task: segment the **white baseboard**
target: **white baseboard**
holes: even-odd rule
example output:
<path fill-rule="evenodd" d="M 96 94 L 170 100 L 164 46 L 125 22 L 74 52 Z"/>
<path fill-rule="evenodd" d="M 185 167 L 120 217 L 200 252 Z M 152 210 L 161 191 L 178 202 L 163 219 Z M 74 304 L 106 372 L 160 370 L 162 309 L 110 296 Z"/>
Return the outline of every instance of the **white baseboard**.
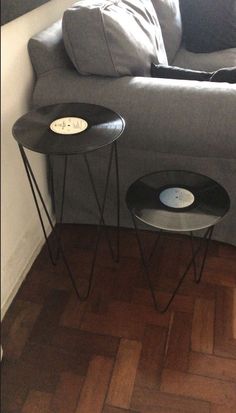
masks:
<path fill-rule="evenodd" d="M 35 241 L 35 245 L 33 250 L 27 260 L 27 262 L 24 262 L 20 267 L 18 271 L 18 275 L 15 279 L 15 281 L 9 291 L 6 298 L 5 299 L 1 304 L 1 320 L 2 320 L 6 313 L 14 298 L 20 287 L 22 283 L 26 277 L 31 267 L 41 250 L 44 244 L 45 244 L 45 240 L 43 236 L 39 239 L 38 237 Z M 47 233 L 50 233 L 50 227 L 49 227 L 47 228 L 46 229 Z"/>

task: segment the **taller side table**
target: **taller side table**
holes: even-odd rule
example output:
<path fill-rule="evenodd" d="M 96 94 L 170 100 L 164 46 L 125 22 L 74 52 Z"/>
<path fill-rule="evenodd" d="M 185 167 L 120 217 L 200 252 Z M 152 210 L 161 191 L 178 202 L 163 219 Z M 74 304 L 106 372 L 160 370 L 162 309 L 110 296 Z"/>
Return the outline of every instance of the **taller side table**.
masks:
<path fill-rule="evenodd" d="M 86 300 L 91 289 L 101 231 L 105 226 L 104 213 L 113 159 L 115 163 L 117 210 L 117 261 L 119 257 L 119 236 L 120 214 L 119 183 L 119 175 L 117 145 L 116 141 L 124 131 L 125 123 L 122 117 L 113 111 L 101 106 L 83 103 L 63 103 L 43 107 L 33 110 L 19 118 L 13 126 L 12 133 L 18 144 L 43 232 L 51 261 L 55 266 L 60 253 L 77 296 L 81 300 Z M 52 231 L 55 229 L 26 153 L 25 148 L 48 156 L 50 165 L 52 156 L 61 156 L 64 160 L 62 187 L 62 197 L 59 215 L 59 224 L 63 223 L 63 214 L 66 191 L 66 185 L 68 158 L 73 155 L 81 155 L 84 160 L 99 213 L 98 229 L 96 238 L 87 291 L 83 296 L 79 292 L 76 281 L 62 246 L 61 241 L 61 224 L 58 232 L 54 232 L 57 242 L 57 251 L 54 255 L 46 233 L 46 228 L 41 211 L 42 207 Z M 104 194 L 100 203 L 87 154 L 91 152 L 109 145 L 111 146 L 104 186 Z M 107 239 L 113 259 L 114 253 L 106 230 Z"/>

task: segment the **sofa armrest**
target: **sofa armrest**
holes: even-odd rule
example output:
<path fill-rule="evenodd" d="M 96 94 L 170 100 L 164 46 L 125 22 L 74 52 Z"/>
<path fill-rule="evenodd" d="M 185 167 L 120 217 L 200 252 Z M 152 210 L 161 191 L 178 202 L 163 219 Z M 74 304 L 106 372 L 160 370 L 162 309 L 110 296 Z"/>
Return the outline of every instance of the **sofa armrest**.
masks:
<path fill-rule="evenodd" d="M 122 139 L 124 146 L 159 152 L 204 157 L 215 157 L 236 159 L 236 86 L 225 83 L 218 83 L 135 77 L 107 78 L 92 76 L 79 76 L 75 70 L 52 70 L 39 78 L 34 91 L 34 105 L 44 105 L 62 102 L 84 102 L 98 104 L 108 107 L 118 112 L 125 118 L 127 127 Z"/>
<path fill-rule="evenodd" d="M 62 20 L 59 20 L 44 30 L 40 32 L 30 39 L 28 43 L 28 50 L 31 61 L 37 76 L 39 76 L 51 70 L 59 68 L 72 68 L 73 66 L 65 50 L 62 35 Z"/>

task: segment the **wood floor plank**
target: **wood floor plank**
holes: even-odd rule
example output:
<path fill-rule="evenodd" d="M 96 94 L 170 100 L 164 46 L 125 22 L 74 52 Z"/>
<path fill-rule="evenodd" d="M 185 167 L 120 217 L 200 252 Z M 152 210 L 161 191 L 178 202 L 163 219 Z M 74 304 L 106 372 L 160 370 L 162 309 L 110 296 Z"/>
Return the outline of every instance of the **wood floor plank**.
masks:
<path fill-rule="evenodd" d="M 146 324 L 151 324 L 163 327 L 168 326 L 170 315 L 170 313 L 160 314 L 152 307 L 140 305 L 114 300 L 110 304 L 107 314 L 102 315 L 93 313 L 89 311 L 86 311 L 81 324 L 81 330 L 90 331 L 99 334 L 111 335 L 118 337 L 123 337 L 129 339 L 138 340 L 142 339 Z"/>
<path fill-rule="evenodd" d="M 26 278 L 23 282 L 18 292 L 17 293 L 16 298 L 20 300 L 33 302 L 37 304 L 43 304 L 48 295 L 50 291 L 50 288 L 43 283 L 36 282 L 36 280 L 33 280 L 29 273 Z"/>
<path fill-rule="evenodd" d="M 236 341 L 236 289 L 235 287 L 233 294 L 233 310 L 232 325 L 233 333 L 233 337 Z"/>
<path fill-rule="evenodd" d="M 211 409 L 210 413 L 235 413 L 235 406 L 228 407 L 226 406 L 219 405 L 215 404 L 211 404 Z"/>
<path fill-rule="evenodd" d="M 169 308 L 169 312 L 186 312 L 191 313 L 193 312 L 194 302 L 194 298 L 190 296 L 179 295 L 177 294 L 175 298 L 172 302 Z M 153 306 L 153 302 L 150 291 L 149 289 L 139 288 L 135 288 L 133 292 L 132 302 L 137 304 Z M 160 306 L 164 306 L 168 301 L 170 298 L 171 294 L 166 292 L 157 292 L 157 295 Z"/>
<path fill-rule="evenodd" d="M 214 349 L 214 354 L 219 356 L 236 358 L 236 341 L 233 337 L 233 327 L 234 313 L 233 315 L 234 307 L 234 294 L 233 289 L 225 287 L 218 287 L 216 297 L 216 315 L 215 326 Z"/>
<path fill-rule="evenodd" d="M 235 271 L 236 265 L 236 259 L 232 259 L 229 257 L 225 258 L 217 257 L 209 257 L 206 262 L 203 278 L 205 282 L 219 285 L 227 287 L 236 287 L 236 269 Z"/>
<path fill-rule="evenodd" d="M 53 336 L 54 331 L 57 327 L 62 314 L 66 305 L 68 301 L 68 292 L 53 289 L 47 297 L 45 301 L 42 309 L 32 330 L 31 334 L 29 338 L 31 342 L 35 342 L 39 344 L 50 344 L 51 337 Z"/>
<path fill-rule="evenodd" d="M 123 409 L 111 406 L 105 405 L 103 411 L 103 413 L 139 413 L 139 412 L 132 410 Z"/>
<path fill-rule="evenodd" d="M 117 277 L 117 268 L 112 268 L 105 266 L 100 266 L 99 263 L 96 267 L 96 274 L 95 279 L 93 283 L 93 288 L 87 303 L 87 308 L 93 313 L 99 314 L 103 314 L 107 313 L 109 306 L 110 301 L 112 300 L 114 279 Z M 109 254 L 109 251 L 106 253 Z"/>
<path fill-rule="evenodd" d="M 208 300 L 214 300 L 215 298 L 215 293 L 216 285 L 212 284 L 211 285 L 207 283 L 203 280 L 198 284 L 194 283 L 193 278 L 188 277 L 182 285 L 179 290 L 179 294 L 188 295 L 198 298 L 204 298 Z"/>
<path fill-rule="evenodd" d="M 11 381 L 6 378 L 5 374 L 1 373 L 1 411 L 5 413 L 6 412 L 20 412 L 28 393 L 28 388 L 27 383 L 23 382 L 24 381 L 20 382 L 17 380 Z"/>
<path fill-rule="evenodd" d="M 236 248 L 213 241 L 209 245 L 208 263 L 201 284 L 194 283 L 191 270 L 167 312 L 163 315 L 155 311 L 147 284 L 144 279 L 134 232 L 125 228 L 121 233 L 121 251 L 119 264 L 112 261 L 105 235 L 101 240 L 92 291 L 86 303 L 80 303 L 76 298 L 64 265 L 60 258 L 57 266 L 51 266 L 46 246 L 42 249 L 3 320 L 2 327 L 4 357 L 2 363 L 2 413 L 235 413 L 236 395 L 236 293 L 234 268 L 236 264 Z M 157 260 L 161 263 L 160 278 L 153 276 L 161 304 L 165 303 L 176 284 L 179 272 L 185 264 L 191 251 L 190 237 L 172 234 L 165 238 L 155 257 L 153 268 L 155 272 Z M 89 269 L 96 231 L 96 226 L 63 225 L 62 238 L 69 262 L 75 270 L 76 280 L 81 290 L 87 287 Z M 149 253 L 156 235 L 150 231 L 142 231 L 145 253 Z M 109 228 L 109 234 L 114 246 L 116 232 L 115 228 Z"/>
<path fill-rule="evenodd" d="M 62 326 L 72 328 L 79 328 L 80 326 L 81 320 L 85 310 L 87 304 L 88 303 L 79 301 L 77 296 L 76 295 L 73 290 L 70 296 L 70 298 L 68 302 L 65 307 L 64 311 L 61 316 L 59 323 Z"/>
<path fill-rule="evenodd" d="M 137 371 L 135 382 L 135 386 L 142 386 L 150 388 L 156 388 L 160 385 L 160 381 L 161 373 L 164 361 L 165 347 L 166 340 L 167 336 L 167 329 L 165 328 L 151 325 L 147 325 L 144 335 L 142 343 L 142 350 Z"/>
<path fill-rule="evenodd" d="M 19 358 L 24 348 L 25 344 L 31 333 L 31 331 L 41 310 L 41 305 L 34 303 L 26 301 L 21 301 L 21 307 L 13 322 L 9 331 L 6 338 L 4 337 L 3 343 L 4 349 L 4 357 L 12 359 L 16 359 Z"/>
<path fill-rule="evenodd" d="M 189 372 L 195 374 L 226 380 L 232 381 L 236 382 L 236 359 L 229 359 L 212 355 L 197 353 L 190 353 L 189 358 Z"/>
<path fill-rule="evenodd" d="M 35 369 L 35 372 L 41 371 L 47 373 L 49 377 L 58 376 L 64 371 L 71 370 L 76 373 L 82 376 L 86 374 L 89 362 L 91 355 L 90 353 L 76 353 L 68 352 L 59 347 L 43 345 L 28 343 L 25 347 L 24 351 L 21 358 L 24 363 L 31 366 Z"/>
<path fill-rule="evenodd" d="M 193 398 L 207 401 L 212 403 L 217 404 L 228 407 L 236 406 L 236 384 L 229 382 L 212 378 L 196 375 L 186 373 L 167 369 L 163 369 L 162 380 L 160 390 L 164 392 L 171 393 Z"/>
<path fill-rule="evenodd" d="M 140 260 L 136 258 L 128 258 L 124 257 L 119 264 L 116 269 L 112 291 L 112 297 L 114 300 L 130 302 L 132 298 L 133 294 L 133 290 L 135 286 L 143 276 L 142 271 L 140 264 Z"/>
<path fill-rule="evenodd" d="M 56 386 L 57 382 L 57 371 L 49 362 L 48 366 L 44 366 L 40 361 L 36 364 L 36 362 L 29 363 L 24 361 L 21 356 L 20 360 L 14 361 L 9 361 L 3 359 L 1 367 L 2 379 L 2 386 L 5 394 L 11 393 L 13 399 L 14 399 L 14 391 L 12 390 L 19 388 L 22 392 L 25 396 L 25 391 L 35 388 L 43 392 L 53 392 Z M 40 355 L 40 351 L 36 356 L 39 357 Z M 45 354 L 41 353 L 42 357 Z M 15 398 L 18 398 L 17 394 Z M 18 395 L 18 389 L 17 392 Z"/>
<path fill-rule="evenodd" d="M 79 357 L 83 354 L 94 355 L 92 354 L 102 355 L 106 357 L 115 357 L 118 349 L 119 343 L 119 338 L 107 335 L 101 335 L 89 332 L 76 329 L 72 329 L 60 327 L 56 330 L 52 339 L 51 344 L 69 353 Z"/>
<path fill-rule="evenodd" d="M 103 409 L 103 406 L 107 391 L 109 383 L 113 365 L 113 360 L 111 359 L 100 356 L 94 356 L 90 362 L 88 370 L 80 396 L 80 397 L 75 413 L 101 413 Z"/>
<path fill-rule="evenodd" d="M 198 284 L 194 283 L 193 279 L 193 275 L 189 274 L 179 289 L 178 295 L 189 296 L 193 298 L 198 297 L 209 299 L 215 299 L 215 290 L 218 286 L 214 284 L 209 284 L 203 281 Z M 166 293 L 172 293 L 175 287 L 176 287 L 177 279 L 175 279 L 160 277 L 161 279 L 159 283 L 157 280 L 156 290 Z"/>
<path fill-rule="evenodd" d="M 186 243 L 186 240 L 180 239 L 176 243 L 176 239 L 167 236 L 163 237 L 159 244 L 151 261 L 151 267 L 153 271 L 151 271 L 152 280 L 154 286 L 161 286 L 163 281 L 168 278 L 174 280 L 175 283 L 180 273 L 182 264 L 185 263 L 186 259 L 191 251 L 190 243 Z M 150 249 L 147 253 L 150 253 Z"/>
<path fill-rule="evenodd" d="M 136 374 L 140 356 L 142 346 L 140 342 L 132 340 L 122 339 L 119 348 L 113 372 L 106 401 L 107 404 L 117 407 L 129 409 L 130 404 L 135 378 Z"/>
<path fill-rule="evenodd" d="M 84 378 L 70 371 L 66 372 L 66 371 L 60 375 L 60 379 L 55 392 L 52 399 L 51 406 L 50 405 L 52 413 L 74 413 L 78 403 L 79 397 L 84 380 Z"/>
<path fill-rule="evenodd" d="M 144 387 L 135 387 L 133 394 L 131 403 L 131 407 L 139 412 L 144 413 L 210 413 L 210 403 L 206 401 L 194 399 L 189 398 L 168 393 L 164 393 L 157 391 L 153 389 L 149 389 Z"/>
<path fill-rule="evenodd" d="M 168 342 L 168 346 L 166 354 L 165 363 L 165 367 L 167 368 L 179 370 L 186 371 L 188 367 L 188 360 L 190 348 L 191 338 L 192 319 L 192 315 L 187 313 L 179 313 L 174 313 L 174 316 L 171 328 Z"/>
<path fill-rule="evenodd" d="M 51 413 L 50 406 L 51 400 L 53 395 L 49 393 L 45 393 L 34 390 L 31 390 L 28 395 L 25 403 L 22 409 L 22 413 Z"/>
<path fill-rule="evenodd" d="M 201 298 L 197 298 L 195 302 L 192 327 L 191 346 L 192 350 L 198 352 L 202 352 L 211 354 L 213 353 L 214 337 L 214 328 L 215 306 L 215 302 L 212 300 L 208 300 Z"/>

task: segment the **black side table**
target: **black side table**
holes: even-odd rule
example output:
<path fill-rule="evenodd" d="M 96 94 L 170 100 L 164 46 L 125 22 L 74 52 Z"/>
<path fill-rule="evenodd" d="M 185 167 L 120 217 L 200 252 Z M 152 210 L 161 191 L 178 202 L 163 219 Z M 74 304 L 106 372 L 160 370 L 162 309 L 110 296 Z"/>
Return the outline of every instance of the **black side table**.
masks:
<path fill-rule="evenodd" d="M 193 264 L 194 271 L 194 279 L 196 283 L 200 283 L 208 251 L 209 243 L 211 239 L 214 227 L 224 216 L 230 208 L 230 199 L 225 189 L 215 181 L 203 175 L 191 172 L 174 170 L 175 171 L 161 171 L 146 175 L 140 178 L 131 185 L 127 192 L 126 199 L 127 205 L 132 217 L 145 275 L 151 292 L 155 308 L 162 313 L 166 311 L 169 307 L 184 279 Z M 149 264 L 164 231 L 173 232 L 186 232 L 190 233 L 192 252 L 192 256 L 178 282 L 174 291 L 166 305 L 162 308 L 159 307 L 153 286 L 150 276 Z M 154 244 L 148 259 L 146 259 L 137 224 L 137 220 L 159 230 L 157 238 Z M 206 230 L 197 247 L 195 237 L 192 233 L 198 230 Z M 196 259 L 199 253 L 203 248 L 203 252 L 200 267 L 200 271 L 197 270 Z"/>
<path fill-rule="evenodd" d="M 39 108 L 24 115 L 16 121 L 13 127 L 13 135 L 18 143 L 24 165 L 48 249 L 51 261 L 55 265 L 61 253 L 61 255 L 78 298 L 81 300 L 87 299 L 91 288 L 100 237 L 102 228 L 105 227 L 104 212 L 113 160 L 114 157 L 116 180 L 117 215 L 117 255 L 116 259 L 119 260 L 119 230 L 120 210 L 119 187 L 119 176 L 117 146 L 116 142 L 123 132 L 125 127 L 125 123 L 122 117 L 113 111 L 98 105 L 79 103 L 62 103 Z M 57 251 L 54 255 L 46 233 L 45 225 L 40 208 L 40 202 L 52 231 L 55 229 L 51 218 L 46 206 L 24 148 L 43 154 L 47 155 L 49 160 L 50 166 L 52 156 L 61 156 L 64 160 L 62 187 L 62 199 L 60 207 L 60 215 L 59 224 L 63 223 L 63 213 L 66 190 L 66 181 L 67 175 L 68 157 L 74 155 L 81 155 L 84 159 L 99 213 L 99 220 L 94 252 L 91 264 L 88 287 L 86 294 L 82 296 L 79 291 L 72 271 L 61 244 L 61 224 L 58 232 L 54 232 L 57 242 Z M 109 145 L 111 146 L 104 187 L 104 195 L 101 203 L 99 200 L 87 154 Z M 106 235 L 112 257 L 114 258 L 114 253 L 106 230 Z"/>

